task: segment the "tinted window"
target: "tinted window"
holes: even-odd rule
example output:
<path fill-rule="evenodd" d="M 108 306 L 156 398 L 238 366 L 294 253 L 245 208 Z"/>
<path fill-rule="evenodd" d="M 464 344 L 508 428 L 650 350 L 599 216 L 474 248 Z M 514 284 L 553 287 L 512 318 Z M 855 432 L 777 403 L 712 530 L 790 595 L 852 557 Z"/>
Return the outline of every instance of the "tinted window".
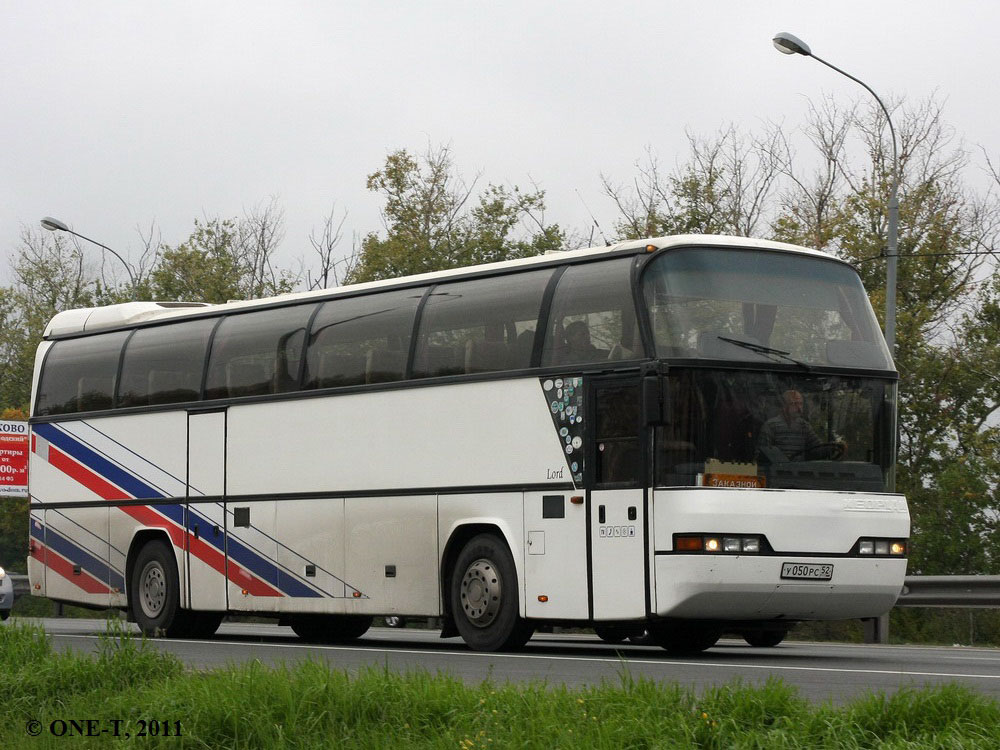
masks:
<path fill-rule="evenodd" d="M 670 424 L 657 428 L 654 464 L 659 486 L 709 485 L 721 478 L 748 486 L 775 488 L 885 492 L 895 453 L 895 383 L 878 379 L 821 375 L 802 371 L 782 372 L 670 367 Z"/>
<path fill-rule="evenodd" d="M 639 389 L 637 385 L 604 386 L 597 391 L 595 436 L 596 442 L 595 481 L 602 485 L 636 485 L 640 478 L 639 403 Z"/>
<path fill-rule="evenodd" d="M 630 267 L 634 259 L 630 257 L 569 267 L 560 279 L 553 299 L 551 316 L 542 355 L 542 366 L 572 365 L 629 359 L 642 356 L 630 280 Z"/>
<path fill-rule="evenodd" d="M 543 294 L 553 271 L 546 270 L 492 278 L 438 285 L 432 290 L 423 309 L 413 377 L 427 377 L 528 368 Z"/>
<path fill-rule="evenodd" d="M 658 357 L 692 357 L 749 361 L 758 363 L 800 361 L 811 364 L 872 369 L 892 369 L 891 361 L 876 319 L 857 273 L 849 266 L 815 256 L 752 249 L 681 248 L 654 257 L 643 277 L 643 292 L 649 312 Z"/>
<path fill-rule="evenodd" d="M 138 329 L 129 340 L 124 354 L 121 378 L 118 387 L 118 407 L 125 407 L 153 405 L 197 400 L 200 396 L 201 381 L 210 333 L 219 319 L 210 318 L 148 328 Z"/>
<path fill-rule="evenodd" d="M 206 385 L 206 398 L 210 399 L 279 393 L 294 390 L 298 387 L 298 375 L 305 334 L 305 327 L 314 308 L 310 305 L 300 305 L 293 307 L 272 309 L 229 316 L 220 324 L 213 342 Z"/>
<path fill-rule="evenodd" d="M 322 388 L 397 381 L 404 377 L 412 330 L 417 307 L 423 295 L 423 289 L 411 289 L 352 298 L 331 300 L 324 304 L 313 323 L 307 357 L 306 388 Z"/>
<path fill-rule="evenodd" d="M 122 347 L 127 337 L 127 332 L 116 332 L 55 342 L 48 354 L 39 384 L 35 412 L 36 416 L 55 415 L 112 408 L 115 379 Z"/>

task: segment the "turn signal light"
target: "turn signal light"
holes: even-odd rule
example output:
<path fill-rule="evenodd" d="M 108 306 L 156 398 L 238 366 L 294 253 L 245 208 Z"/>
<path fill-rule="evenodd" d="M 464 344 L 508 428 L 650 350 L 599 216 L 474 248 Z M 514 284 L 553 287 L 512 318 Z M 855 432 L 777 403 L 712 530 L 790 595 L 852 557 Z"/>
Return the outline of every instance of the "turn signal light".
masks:
<path fill-rule="evenodd" d="M 674 549 L 678 551 L 702 551 L 704 544 L 702 536 L 677 536 L 675 539 Z"/>
<path fill-rule="evenodd" d="M 537 598 L 539 602 L 544 603 L 545 603 L 549 600 L 547 595 L 539 595 Z"/>
<path fill-rule="evenodd" d="M 680 552 L 705 552 L 709 553 L 750 554 L 760 553 L 763 546 L 761 536 L 726 535 L 719 534 L 717 535 L 674 535 L 674 550 Z"/>
<path fill-rule="evenodd" d="M 856 553 L 862 556 L 891 556 L 900 557 L 906 555 L 907 548 L 907 544 L 906 540 L 893 539 L 867 539 L 863 538 L 858 541 L 856 548 Z"/>

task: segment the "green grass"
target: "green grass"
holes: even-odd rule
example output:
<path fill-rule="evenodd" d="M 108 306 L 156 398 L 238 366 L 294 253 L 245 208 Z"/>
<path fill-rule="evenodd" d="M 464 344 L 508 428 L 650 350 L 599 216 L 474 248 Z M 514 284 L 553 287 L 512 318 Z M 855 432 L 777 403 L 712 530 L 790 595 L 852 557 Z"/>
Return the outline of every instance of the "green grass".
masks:
<path fill-rule="evenodd" d="M 128 747 L 211 748 L 519 748 L 801 748 L 1000 748 L 1000 703 L 957 686 L 901 691 L 892 696 L 870 695 L 845 706 L 813 705 L 777 679 L 757 688 L 734 683 L 697 694 L 687 688 L 623 676 L 617 683 L 579 689 L 540 684 L 518 685 L 483 683 L 471 688 L 453 677 L 416 672 L 403 675 L 374 668 L 352 675 L 312 661 L 273 669 L 254 663 L 205 672 L 187 672 L 176 658 L 112 625 L 94 657 L 54 652 L 43 630 L 18 624 L 0 628 L 0 748 L 108 747 L 116 742 Z M 142 718 L 181 723 L 182 737 L 115 738 L 51 735 L 52 721 L 98 719 L 98 728 L 112 728 L 111 719 L 122 719 L 120 730 L 135 733 Z M 29 720 L 41 721 L 42 735 L 30 738 L 25 729 Z"/>

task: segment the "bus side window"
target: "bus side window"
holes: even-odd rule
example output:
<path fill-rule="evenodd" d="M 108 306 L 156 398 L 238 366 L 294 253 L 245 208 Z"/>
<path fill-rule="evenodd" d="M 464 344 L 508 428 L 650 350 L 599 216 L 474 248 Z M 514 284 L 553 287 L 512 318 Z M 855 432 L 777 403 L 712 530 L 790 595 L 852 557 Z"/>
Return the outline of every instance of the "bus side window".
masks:
<path fill-rule="evenodd" d="M 216 330 L 209 359 L 209 371 L 206 386 L 206 398 L 226 398 L 292 391 L 298 387 L 298 372 L 305 329 L 315 305 L 297 305 L 291 307 L 229 315 L 223 319 Z"/>
<path fill-rule="evenodd" d="M 501 279 L 491 278 L 441 284 L 434 287 L 429 294 L 422 312 L 413 377 L 420 378 L 495 372 L 529 367 L 531 352 L 530 340 L 536 327 L 546 286 L 553 272 L 547 269 L 516 274 Z M 523 334 L 528 334 L 526 347 L 520 342 Z"/>
<path fill-rule="evenodd" d="M 68 414 L 84 411 L 111 409 L 113 402 L 113 389 L 122 347 L 128 336 L 127 332 L 120 331 L 72 339 L 61 340 L 54 342 L 44 362 L 37 391 L 37 397 L 33 416 Z"/>
<path fill-rule="evenodd" d="M 507 369 L 510 365 L 511 353 L 505 343 L 501 341 L 477 340 L 466 341 L 464 369 L 464 373 L 487 372 Z"/>
<path fill-rule="evenodd" d="M 200 383 L 200 372 L 194 377 L 195 373 L 189 371 L 171 370 L 154 370 L 149 373 L 148 380 L 148 404 L 163 404 L 197 400 Z"/>
<path fill-rule="evenodd" d="M 365 383 L 369 384 L 398 381 L 403 378 L 407 353 L 401 350 L 379 349 L 372 349 L 366 357 L 365 378 Z"/>
<path fill-rule="evenodd" d="M 78 382 L 78 411 L 90 411 L 112 408 L 113 377 L 81 377 Z"/>
<path fill-rule="evenodd" d="M 209 337 L 217 322 L 216 317 L 137 329 L 128 341 L 123 357 L 122 372 L 118 390 L 117 407 L 134 407 L 195 401 L 200 398 L 200 390 Z"/>
<path fill-rule="evenodd" d="M 303 387 L 308 389 L 349 386 L 403 380 L 416 310 L 423 293 L 423 289 L 408 289 L 326 301 L 313 321 L 306 351 L 306 369 Z"/>
<path fill-rule="evenodd" d="M 633 296 L 630 280 L 631 258 L 619 258 L 611 260 L 569 267 L 559 280 L 552 303 L 550 319 L 542 352 L 541 366 L 577 365 L 629 358 L 640 348 Z"/>
<path fill-rule="evenodd" d="M 250 359 L 241 361 L 231 361 L 225 365 L 226 397 L 234 397 L 256 395 L 262 395 L 271 392 L 272 375 L 268 371 L 263 361 Z"/>

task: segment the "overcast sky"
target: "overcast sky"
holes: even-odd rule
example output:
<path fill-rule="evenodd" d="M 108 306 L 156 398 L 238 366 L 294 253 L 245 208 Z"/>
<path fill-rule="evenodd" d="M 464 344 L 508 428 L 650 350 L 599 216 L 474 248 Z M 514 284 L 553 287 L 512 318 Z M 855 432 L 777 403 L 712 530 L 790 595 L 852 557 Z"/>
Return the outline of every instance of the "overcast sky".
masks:
<path fill-rule="evenodd" d="M 804 121 L 808 99 L 831 95 L 845 103 L 866 97 L 861 88 L 810 59 L 780 55 L 769 41 L 777 31 L 788 31 L 807 41 L 815 53 L 862 79 L 882 95 L 918 100 L 934 93 L 945 103 L 945 117 L 965 139 L 999 158 L 1000 64 L 1000 3 L 953 0 L 793 2 L 637 0 L 557 2 L 306 1 L 101 2 L 0 0 L 0 249 L 9 257 L 24 226 L 50 214 L 127 256 L 138 253 L 136 226 L 156 221 L 167 244 L 182 242 L 199 216 L 237 216 L 275 195 L 286 212 L 283 261 L 309 254 L 308 236 L 334 204 L 348 211 L 347 234 L 380 228 L 377 197 L 365 190 L 365 180 L 395 148 L 421 152 L 430 144 L 449 143 L 462 173 L 496 183 L 540 186 L 547 191 L 548 220 L 585 231 L 590 222 L 578 190 L 607 231 L 615 212 L 601 192 L 600 175 L 628 181 L 648 145 L 670 166 L 685 152 L 685 129 L 707 136 L 730 122 L 753 129 L 769 119 L 793 127 Z"/>

